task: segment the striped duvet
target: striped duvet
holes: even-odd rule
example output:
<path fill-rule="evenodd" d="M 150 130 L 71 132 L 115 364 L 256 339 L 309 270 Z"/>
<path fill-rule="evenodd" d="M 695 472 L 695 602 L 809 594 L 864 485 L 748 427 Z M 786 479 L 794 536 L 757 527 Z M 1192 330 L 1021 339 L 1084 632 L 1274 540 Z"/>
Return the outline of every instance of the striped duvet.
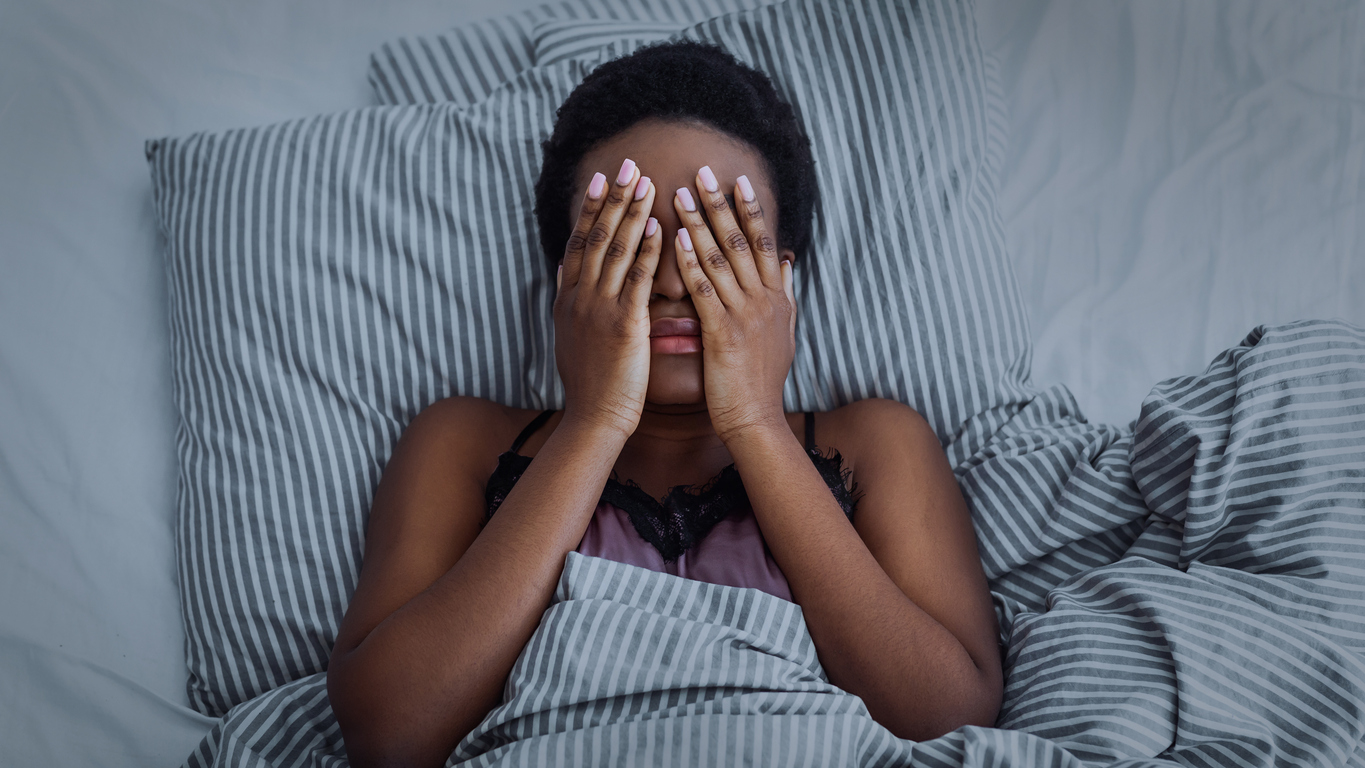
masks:
<path fill-rule="evenodd" d="M 451 765 L 1069 766 L 1365 766 L 1365 331 L 1335 322 L 1304 322 L 1254 331 L 1243 343 L 1219 356 L 1202 375 L 1173 379 L 1155 387 L 1129 431 L 1087 425 L 1063 387 L 1046 390 L 1012 413 L 981 450 L 960 464 L 957 475 L 970 500 L 1007 650 L 1005 701 L 996 728 L 967 727 L 931 742 L 902 742 L 869 718 L 860 700 L 827 683 L 797 606 L 753 590 L 708 585 L 575 554 L 569 556 L 553 603 L 508 680 L 503 703 L 456 749 Z M 320 673 L 291 683 L 232 709 L 189 760 L 189 765 L 344 765 L 344 750 Z"/>

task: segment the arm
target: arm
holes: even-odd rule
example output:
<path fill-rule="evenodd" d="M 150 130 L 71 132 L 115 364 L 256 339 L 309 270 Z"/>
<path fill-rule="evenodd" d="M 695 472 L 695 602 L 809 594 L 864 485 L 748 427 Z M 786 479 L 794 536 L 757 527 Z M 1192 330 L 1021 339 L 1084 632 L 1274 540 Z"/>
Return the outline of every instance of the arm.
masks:
<path fill-rule="evenodd" d="M 830 681 L 864 699 L 873 717 L 901 737 L 922 740 L 936 737 L 966 724 L 993 725 L 1000 703 L 1003 683 L 994 614 L 967 508 L 936 437 L 919 415 L 900 403 L 875 399 L 850 406 L 849 431 L 858 430 L 857 475 L 862 491 L 855 526 L 850 524 L 786 423 L 740 432 L 727 441 L 752 502 L 758 523 L 802 610 Z"/>
<path fill-rule="evenodd" d="M 794 301 L 789 261 L 780 261 L 755 195 L 741 176 L 735 188 L 739 225 L 709 171 L 696 177 L 701 210 L 689 211 L 679 198 L 674 206 L 688 234 L 675 245 L 679 266 L 701 320 L 707 406 L 714 427 L 736 462 L 766 541 L 792 588 L 831 681 L 862 697 L 874 717 L 899 736 L 920 739 L 937 736 L 968 723 L 993 724 L 1003 690 L 993 614 L 967 508 L 934 434 L 911 409 L 884 401 L 848 407 L 863 416 L 856 425 L 860 444 L 877 447 L 854 458 L 865 491 L 854 530 L 785 422 L 780 394 L 794 355 Z"/>
<path fill-rule="evenodd" d="M 482 483 L 469 468 L 483 464 L 473 460 L 470 433 L 478 434 L 477 422 L 463 417 L 471 405 L 447 401 L 423 412 L 406 431 L 383 476 L 371 514 L 362 576 L 336 642 L 327 673 L 329 695 L 353 764 L 440 764 L 497 702 L 508 673 L 548 605 L 564 559 L 581 538 L 624 438 L 583 425 L 560 423 L 485 529 L 478 532 L 484 504 Z"/>
<path fill-rule="evenodd" d="M 621 447 L 638 422 L 648 381 L 649 347 L 648 295 L 660 251 L 661 235 L 643 236 L 654 190 L 632 199 L 640 174 L 632 166 L 605 195 L 605 177 L 598 173 L 589 189 L 567 249 L 555 309 L 557 363 L 567 398 L 562 420 L 484 529 L 478 530 L 484 515 L 484 484 L 492 468 L 487 461 L 487 435 L 504 433 L 481 402 L 457 398 L 427 409 L 409 426 L 384 472 L 371 513 L 361 578 L 334 647 L 328 670 L 328 694 L 354 765 L 439 765 L 497 703 L 507 676 L 550 601 L 566 555 L 579 544 Z"/>

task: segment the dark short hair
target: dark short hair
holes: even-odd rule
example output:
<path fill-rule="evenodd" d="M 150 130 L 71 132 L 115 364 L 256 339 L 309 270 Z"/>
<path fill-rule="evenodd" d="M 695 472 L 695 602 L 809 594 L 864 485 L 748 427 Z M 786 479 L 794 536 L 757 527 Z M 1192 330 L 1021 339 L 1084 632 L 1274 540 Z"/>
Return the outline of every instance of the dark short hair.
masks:
<path fill-rule="evenodd" d="M 741 63 L 718 47 L 690 41 L 679 41 L 648 46 L 598 67 L 579 84 L 558 110 L 553 134 L 542 144 L 543 162 L 535 190 L 540 243 L 553 268 L 563 255 L 572 227 L 570 220 L 577 170 L 582 158 L 600 144 L 648 118 L 700 122 L 750 146 L 763 158 L 779 211 L 777 239 L 779 247 L 789 248 L 799 257 L 806 253 L 817 189 L 810 144 L 791 106 L 780 98 L 768 76 Z"/>

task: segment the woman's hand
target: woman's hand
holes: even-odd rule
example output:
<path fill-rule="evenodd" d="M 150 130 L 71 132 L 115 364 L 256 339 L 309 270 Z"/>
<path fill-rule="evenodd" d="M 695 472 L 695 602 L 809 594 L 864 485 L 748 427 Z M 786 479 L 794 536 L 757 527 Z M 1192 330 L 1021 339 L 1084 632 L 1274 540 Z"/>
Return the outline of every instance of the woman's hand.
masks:
<path fill-rule="evenodd" d="M 625 438 L 634 432 L 642 412 L 649 376 L 649 298 L 663 240 L 656 220 L 648 216 L 656 193 L 648 177 L 641 177 L 633 161 L 625 160 L 615 181 L 609 185 L 604 175 L 596 172 L 588 187 L 579 216 L 569 239 L 558 277 L 558 291 L 554 307 L 556 363 L 566 392 L 565 419 L 621 432 Z"/>
<path fill-rule="evenodd" d="M 779 261 L 775 239 L 769 231 L 762 210 L 747 176 L 739 176 L 734 191 L 738 224 L 709 166 L 698 171 L 695 201 L 687 187 L 677 190 L 673 203 L 682 223 L 675 242 L 678 265 L 701 321 L 705 394 L 714 429 L 724 442 L 754 427 L 786 428 L 782 405 L 782 389 L 794 356 L 795 309 L 790 261 Z"/>

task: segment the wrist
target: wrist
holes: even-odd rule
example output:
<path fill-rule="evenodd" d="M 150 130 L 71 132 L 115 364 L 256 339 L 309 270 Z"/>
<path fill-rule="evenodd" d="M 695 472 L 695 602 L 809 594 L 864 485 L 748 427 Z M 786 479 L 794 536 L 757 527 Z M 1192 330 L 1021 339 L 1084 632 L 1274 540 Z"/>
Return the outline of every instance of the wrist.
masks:
<path fill-rule="evenodd" d="M 586 440 L 595 445 L 615 446 L 619 449 L 633 433 L 635 425 L 622 418 L 601 414 L 582 413 L 572 408 L 566 408 L 560 423 L 556 428 L 555 434 L 563 433 L 576 439 Z"/>
<path fill-rule="evenodd" d="M 750 445 L 769 445 L 784 439 L 795 439 L 788 424 L 781 408 L 777 407 L 724 425 L 717 425 L 717 434 L 733 454 L 737 449 Z"/>

